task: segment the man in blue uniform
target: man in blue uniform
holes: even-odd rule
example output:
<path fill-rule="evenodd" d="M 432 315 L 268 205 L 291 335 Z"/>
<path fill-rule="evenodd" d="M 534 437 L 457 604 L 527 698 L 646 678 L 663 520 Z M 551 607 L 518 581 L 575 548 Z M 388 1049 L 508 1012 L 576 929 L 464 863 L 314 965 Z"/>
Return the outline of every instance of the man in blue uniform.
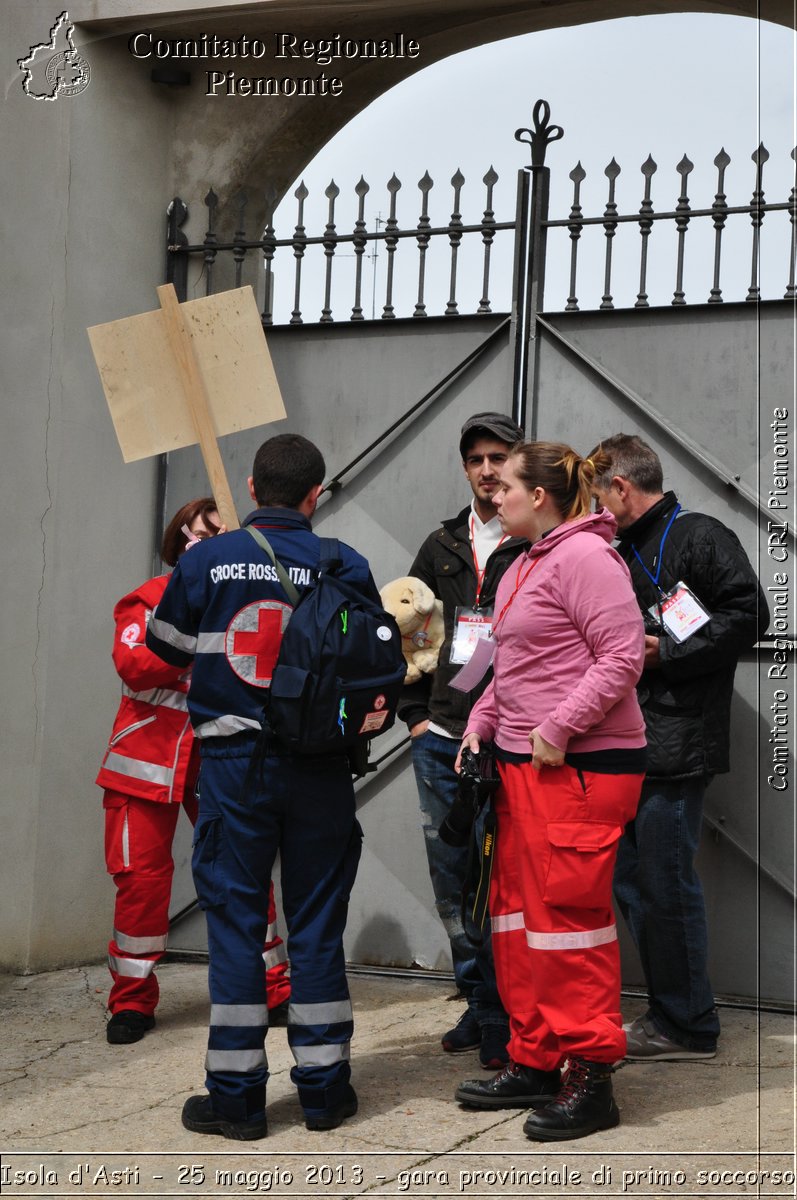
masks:
<path fill-rule="evenodd" d="M 257 506 L 240 529 L 199 544 L 178 563 L 147 630 L 147 645 L 168 662 L 193 667 L 187 704 L 200 750 L 199 814 L 194 837 L 193 871 L 199 902 L 207 916 L 211 1010 L 206 1070 L 207 1096 L 192 1096 L 185 1102 L 181 1119 L 188 1130 L 244 1140 L 266 1136 L 267 1010 L 261 952 L 267 925 L 269 879 L 276 854 L 280 852 L 283 912 L 287 923 L 292 975 L 287 1037 L 296 1063 L 291 1072 L 309 1130 L 333 1129 L 357 1111 L 357 1098 L 350 1082 L 349 1050 L 353 1027 L 342 942 L 350 894 L 359 861 L 362 833 L 356 817 L 350 765 L 345 755 L 298 758 L 266 736 L 247 775 L 260 727 L 265 697 L 291 607 L 272 564 L 247 527 L 260 529 L 297 588 L 314 581 L 321 543 L 310 527 L 326 469 L 319 449 L 300 435 L 286 434 L 268 439 L 257 452 L 248 490 Z M 379 601 L 366 559 L 341 542 L 342 576 Z"/>

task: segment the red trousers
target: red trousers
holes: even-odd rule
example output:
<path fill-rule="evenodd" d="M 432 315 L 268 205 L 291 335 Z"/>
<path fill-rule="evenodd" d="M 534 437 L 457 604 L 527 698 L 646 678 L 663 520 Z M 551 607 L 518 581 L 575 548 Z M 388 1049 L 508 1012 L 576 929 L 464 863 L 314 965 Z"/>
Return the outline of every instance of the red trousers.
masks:
<path fill-rule="evenodd" d="M 509 1055 L 517 1063 L 548 1071 L 559 1068 L 567 1057 L 576 1056 L 599 1062 L 613 1062 L 624 1056 L 626 1045 L 620 1011 L 620 964 L 612 896 L 612 880 L 618 840 L 625 824 L 635 816 L 644 775 L 613 775 L 577 770 L 567 765 L 534 769 L 530 763 L 498 765 L 502 783 L 496 794 L 497 834 L 490 897 L 492 942 L 499 992 L 510 1019 Z"/>
<path fill-rule="evenodd" d="M 168 913 L 173 873 L 172 844 L 180 807 L 184 808 L 192 824 L 196 822 L 197 806 L 195 798 L 187 795 L 182 805 L 148 801 L 107 790 L 104 798 L 106 867 L 116 886 L 113 935 L 108 947 L 109 967 L 113 982 L 108 1003 L 109 1011 L 134 1010 L 151 1016 L 158 1002 L 159 988 L 154 967 L 161 959 L 166 948 L 169 924 Z M 268 931 L 263 953 L 265 963 L 268 1007 L 275 1008 L 290 997 L 290 985 L 285 947 L 276 930 L 276 912 L 272 885 L 269 892 Z"/>

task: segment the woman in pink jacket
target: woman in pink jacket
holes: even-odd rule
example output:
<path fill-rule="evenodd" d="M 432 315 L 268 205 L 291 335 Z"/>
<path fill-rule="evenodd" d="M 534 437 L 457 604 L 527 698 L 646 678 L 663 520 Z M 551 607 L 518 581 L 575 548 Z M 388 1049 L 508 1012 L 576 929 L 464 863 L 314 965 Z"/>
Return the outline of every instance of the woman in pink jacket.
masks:
<path fill-rule="evenodd" d="M 500 491 L 494 499 L 505 535 L 527 537 L 532 546 L 505 575 L 498 588 L 493 628 L 494 679 L 472 711 L 462 745 L 477 753 L 481 743 L 493 742 L 501 784 L 495 799 L 497 832 L 490 900 L 492 939 L 500 995 L 510 1017 L 509 1065 L 490 1080 L 466 1080 L 455 1093 L 461 1104 L 478 1108 L 532 1107 L 523 1129 L 532 1140 L 565 1140 L 616 1125 L 620 1120 L 611 1085 L 612 1064 L 626 1053 L 620 1010 L 619 950 L 612 906 L 612 877 L 619 836 L 636 812 L 644 773 L 646 727 L 634 692 L 644 657 L 643 623 L 626 566 L 611 546 L 616 526 L 608 511 L 590 512 L 592 479 L 606 468 L 600 456 L 584 460 L 566 445 L 539 442 L 516 445 L 502 470 Z"/>

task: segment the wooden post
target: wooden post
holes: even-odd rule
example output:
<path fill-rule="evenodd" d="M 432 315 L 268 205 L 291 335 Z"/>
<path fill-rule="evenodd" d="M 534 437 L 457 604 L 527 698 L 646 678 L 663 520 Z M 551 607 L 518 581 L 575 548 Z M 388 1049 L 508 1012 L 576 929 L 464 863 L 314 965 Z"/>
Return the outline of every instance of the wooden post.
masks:
<path fill-rule="evenodd" d="M 157 292 L 168 338 L 181 378 L 192 415 L 199 444 L 220 518 L 228 530 L 238 529 L 240 525 L 218 445 L 216 433 L 210 413 L 207 389 L 193 350 L 191 334 L 184 321 L 174 286 L 170 283 L 158 287 Z"/>

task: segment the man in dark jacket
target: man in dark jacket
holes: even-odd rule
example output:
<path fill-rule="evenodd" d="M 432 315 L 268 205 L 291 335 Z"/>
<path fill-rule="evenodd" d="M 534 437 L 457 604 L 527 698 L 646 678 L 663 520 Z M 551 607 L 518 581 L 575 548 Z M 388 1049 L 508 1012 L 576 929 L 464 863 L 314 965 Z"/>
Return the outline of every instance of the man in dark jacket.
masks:
<path fill-rule="evenodd" d="M 640 953 L 648 990 L 649 1012 L 626 1026 L 629 1060 L 661 1061 L 713 1058 L 720 1029 L 707 969 L 707 930 L 703 891 L 693 863 L 700 836 L 704 792 L 713 775 L 729 771 L 730 709 L 737 658 L 765 634 L 769 618 L 766 600 L 737 536 L 714 517 L 684 510 L 673 491 L 664 492 L 661 462 L 653 450 L 638 436 L 618 434 L 601 443 L 601 449 L 611 455 L 611 468 L 596 481 L 595 499 L 613 513 L 618 523 L 618 550 L 629 567 L 646 626 L 646 660 L 637 692 L 646 721 L 648 748 L 647 775 L 637 816 L 627 827 L 618 852 L 614 883 L 615 896 Z"/>
<path fill-rule="evenodd" d="M 309 1130 L 331 1130 L 358 1111 L 349 1062 L 353 1024 L 342 939 L 361 850 L 362 832 L 357 821 L 350 766 L 345 753 L 302 757 L 260 728 L 267 691 L 292 606 L 275 569 L 250 528 L 265 536 L 294 587 L 310 585 L 316 578 L 322 543 L 310 527 L 326 469 L 319 449 L 299 434 L 280 434 L 265 441 L 256 454 L 248 491 L 257 506 L 239 529 L 202 542 L 179 560 L 146 630 L 147 646 L 166 661 L 192 670 L 187 706 L 200 750 L 199 815 L 195 830 L 192 866 L 200 907 L 206 911 L 209 957 L 210 1023 L 206 1064 L 207 1094 L 188 1097 L 181 1117 L 187 1130 L 248 1141 L 266 1136 L 266 1084 L 269 1075 L 265 1047 L 268 1019 L 261 952 L 267 927 L 269 882 L 276 854 L 280 852 L 283 907 L 292 954 L 291 1003 L 288 1016 L 288 1040 L 295 1062 L 291 1072 Z M 365 558 L 341 541 L 341 577 L 375 601 L 379 596 Z"/>
<path fill-rule="evenodd" d="M 524 437 L 522 429 L 503 413 L 485 412 L 470 417 L 461 428 L 460 451 L 463 467 L 473 494 L 471 504 L 426 537 L 408 573 L 426 583 L 443 603 L 445 635 L 435 672 L 406 687 L 398 712 L 409 728 L 430 874 L 438 913 L 449 937 L 456 983 L 469 1006 L 459 1021 L 442 1039 L 443 1048 L 451 1053 L 478 1049 L 482 1066 L 497 1069 L 507 1061 L 508 1021 L 498 994 L 488 936 L 478 950 L 467 940 L 461 918 L 461 899 L 469 850 L 445 844 L 437 833 L 458 795 L 454 764 L 470 711 L 489 680 L 489 673 L 477 688 L 467 694 L 449 687 L 451 679 L 471 655 L 476 638 L 489 632 L 496 589 L 502 574 L 527 544 L 521 539 L 503 537 L 492 498 L 499 487 L 500 470 L 512 445 Z"/>

